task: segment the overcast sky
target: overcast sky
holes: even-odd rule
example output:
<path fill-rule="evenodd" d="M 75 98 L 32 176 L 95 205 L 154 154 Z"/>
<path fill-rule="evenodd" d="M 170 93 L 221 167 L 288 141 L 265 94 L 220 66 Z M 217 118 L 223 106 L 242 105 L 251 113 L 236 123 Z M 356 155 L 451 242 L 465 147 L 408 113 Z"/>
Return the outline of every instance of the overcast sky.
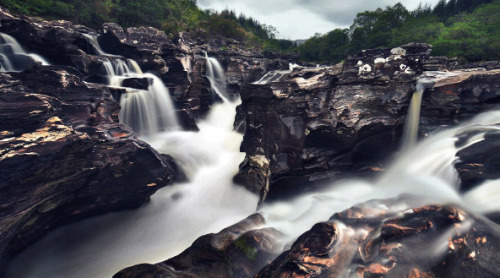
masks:
<path fill-rule="evenodd" d="M 277 28 L 279 38 L 292 39 L 306 39 L 312 36 L 316 33 L 326 33 L 336 28 L 346 28 L 350 26 L 357 13 L 369 10 L 374 10 L 379 7 L 383 8 L 401 2 L 409 11 L 417 8 L 420 2 L 429 4 L 433 7 L 439 0 L 341 0 L 197 0 L 198 5 L 203 9 L 212 9 L 220 11 L 226 8 L 252 17 L 265 24 L 269 24 Z"/>

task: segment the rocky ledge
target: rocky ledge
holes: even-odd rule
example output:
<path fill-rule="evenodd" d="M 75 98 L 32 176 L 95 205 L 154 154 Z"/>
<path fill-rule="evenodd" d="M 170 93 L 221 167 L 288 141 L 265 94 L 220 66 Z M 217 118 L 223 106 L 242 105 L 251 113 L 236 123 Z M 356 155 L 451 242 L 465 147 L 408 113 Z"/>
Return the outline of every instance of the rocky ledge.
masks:
<path fill-rule="evenodd" d="M 347 57 L 346 62 L 332 67 L 312 68 L 298 68 L 288 73 L 278 73 L 281 77 L 266 83 L 246 85 L 241 92 L 242 104 L 238 111 L 240 121 L 245 121 L 246 127 L 242 150 L 246 152 L 246 157 L 235 180 L 255 192 L 260 192 L 262 197 L 272 200 L 305 191 L 310 191 L 326 182 L 352 176 L 371 176 L 386 169 L 386 164 L 398 149 L 411 97 L 416 90 L 417 80 L 422 76 L 431 81 L 423 95 L 420 124 L 420 137 L 438 129 L 453 125 L 478 113 L 495 108 L 500 96 L 500 71 L 497 63 L 485 63 L 485 67 L 444 72 L 426 71 L 429 63 L 438 68 L 447 66 L 445 62 L 438 67 L 434 58 L 430 56 L 431 46 L 423 44 L 409 44 L 398 48 L 360 51 L 357 55 Z"/>
<path fill-rule="evenodd" d="M 12 256 L 60 225 L 87 217 L 118 210 L 136 208 L 145 203 L 155 191 L 173 181 L 175 177 L 175 166 L 170 157 L 159 154 L 148 145 L 136 138 L 132 130 L 118 123 L 119 106 L 112 100 L 110 89 L 104 86 L 84 83 L 80 74 L 72 68 L 61 66 L 51 66 L 31 69 L 21 73 L 0 73 L 0 114 L 2 121 L 0 128 L 0 208 L 0 252 L 1 270 Z"/>

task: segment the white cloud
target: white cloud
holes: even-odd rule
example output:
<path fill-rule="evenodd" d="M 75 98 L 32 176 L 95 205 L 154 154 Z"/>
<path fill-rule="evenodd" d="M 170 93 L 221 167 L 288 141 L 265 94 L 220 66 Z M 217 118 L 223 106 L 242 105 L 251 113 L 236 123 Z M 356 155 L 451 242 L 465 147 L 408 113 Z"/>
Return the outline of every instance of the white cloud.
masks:
<path fill-rule="evenodd" d="M 420 2 L 428 3 L 434 6 L 439 0 L 425 0 L 421 1 L 401 0 L 306 0 L 205 0 L 197 0 L 198 4 L 201 8 L 206 9 L 222 10 L 226 8 L 252 17 L 256 19 L 261 23 L 275 26 L 279 33 L 277 37 L 291 39 L 305 39 L 310 37 L 317 33 L 325 33 L 336 28 L 345 28 L 350 26 L 357 13 L 367 10 L 374 10 L 379 7 L 384 8 L 400 2 L 410 10 L 416 9 Z"/>

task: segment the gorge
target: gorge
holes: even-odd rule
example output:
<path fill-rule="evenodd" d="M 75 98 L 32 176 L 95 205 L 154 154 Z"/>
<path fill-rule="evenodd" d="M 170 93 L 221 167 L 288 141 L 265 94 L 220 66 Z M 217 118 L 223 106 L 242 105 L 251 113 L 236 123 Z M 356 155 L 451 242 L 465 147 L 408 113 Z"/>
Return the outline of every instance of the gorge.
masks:
<path fill-rule="evenodd" d="M 370 277 L 497 277 L 500 236 L 499 217 L 500 182 L 499 137 L 500 62 L 457 64 L 443 57 L 431 57 L 431 45 L 416 42 L 395 48 L 365 50 L 347 57 L 341 65 L 314 67 L 295 66 L 281 57 L 245 49 L 232 41 L 220 39 L 199 40 L 182 31 L 174 41 L 153 27 L 132 27 L 125 29 L 108 22 L 98 31 L 66 21 L 45 21 L 0 11 L 0 31 L 18 40 L 23 47 L 41 56 L 12 51 L 23 59 L 23 68 L 6 66 L 13 58 L 3 51 L 0 78 L 1 152 L 0 275 L 7 277 Z"/>

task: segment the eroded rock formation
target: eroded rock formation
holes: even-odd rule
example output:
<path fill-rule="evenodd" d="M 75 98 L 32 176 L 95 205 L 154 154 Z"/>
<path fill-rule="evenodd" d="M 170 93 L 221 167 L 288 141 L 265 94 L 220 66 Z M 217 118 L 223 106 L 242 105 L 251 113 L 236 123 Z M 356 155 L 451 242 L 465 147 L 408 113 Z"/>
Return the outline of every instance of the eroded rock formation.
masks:
<path fill-rule="evenodd" d="M 159 154 L 145 143 L 137 139 L 132 130 L 118 123 L 117 118 L 119 107 L 112 99 L 109 89 L 104 86 L 83 83 L 78 72 L 71 68 L 60 66 L 49 66 L 18 73 L 4 73 L 0 75 L 0 114 L 2 119 L 0 138 L 0 200 L 1 204 L 0 217 L 0 251 L 2 265 L 11 257 L 51 230 L 63 224 L 87 217 L 118 210 L 136 208 L 146 202 L 155 191 L 173 181 L 175 177 L 175 165 L 170 157 Z"/>

